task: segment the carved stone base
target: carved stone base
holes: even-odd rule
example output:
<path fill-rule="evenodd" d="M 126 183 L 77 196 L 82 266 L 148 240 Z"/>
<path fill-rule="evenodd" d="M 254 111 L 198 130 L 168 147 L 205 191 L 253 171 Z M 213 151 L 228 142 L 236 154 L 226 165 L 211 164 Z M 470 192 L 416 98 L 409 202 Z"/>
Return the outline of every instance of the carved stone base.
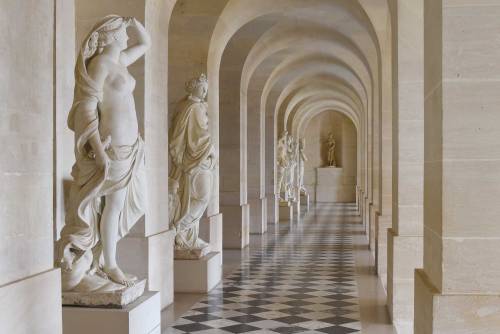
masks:
<path fill-rule="evenodd" d="M 123 308 L 118 309 L 64 306 L 62 314 L 63 322 L 63 333 L 78 334 L 86 334 L 90 333 L 97 334 L 110 334 L 114 333 L 127 334 L 161 334 L 161 319 L 160 296 L 159 292 L 147 292 L 134 302 Z"/>
<path fill-rule="evenodd" d="M 205 247 L 201 249 L 175 249 L 174 252 L 174 259 L 179 260 L 196 260 L 201 258 L 205 256 L 209 253 L 210 249 L 210 247 Z"/>
<path fill-rule="evenodd" d="M 182 293 L 206 293 L 213 289 L 221 280 L 222 276 L 221 256 L 221 252 L 212 252 L 198 260 L 174 260 L 174 291 Z"/>
<path fill-rule="evenodd" d="M 65 305 L 77 306 L 96 307 L 117 308 L 121 308 L 133 302 L 143 295 L 147 280 L 138 281 L 133 287 L 124 287 L 123 289 L 109 292 L 62 292 L 62 304 Z"/>
<path fill-rule="evenodd" d="M 290 223 L 293 219 L 293 208 L 290 202 L 281 200 L 279 204 L 279 221 L 290 221 Z"/>

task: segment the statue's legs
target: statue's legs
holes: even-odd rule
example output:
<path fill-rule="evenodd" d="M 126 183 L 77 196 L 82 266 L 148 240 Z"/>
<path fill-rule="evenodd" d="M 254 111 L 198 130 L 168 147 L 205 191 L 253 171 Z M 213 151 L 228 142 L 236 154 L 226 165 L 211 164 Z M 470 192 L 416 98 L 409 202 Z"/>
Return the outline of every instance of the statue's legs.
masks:
<path fill-rule="evenodd" d="M 180 221 L 177 226 L 176 246 L 182 248 L 202 248 L 207 246 L 207 243 L 199 238 L 199 222 L 208 205 L 212 188 L 212 172 L 209 170 L 202 170 L 190 177 L 191 195 L 191 199 L 189 205 L 190 210 L 184 218 L 183 221 Z"/>
<path fill-rule="evenodd" d="M 116 260 L 116 250 L 119 237 L 119 220 L 122 209 L 123 210 L 127 192 L 126 188 L 105 196 L 105 203 L 100 222 L 100 237 L 104 262 L 103 269 L 108 278 L 117 283 L 129 286 L 132 285 L 135 280 L 136 279 L 127 277 L 118 266 Z"/>

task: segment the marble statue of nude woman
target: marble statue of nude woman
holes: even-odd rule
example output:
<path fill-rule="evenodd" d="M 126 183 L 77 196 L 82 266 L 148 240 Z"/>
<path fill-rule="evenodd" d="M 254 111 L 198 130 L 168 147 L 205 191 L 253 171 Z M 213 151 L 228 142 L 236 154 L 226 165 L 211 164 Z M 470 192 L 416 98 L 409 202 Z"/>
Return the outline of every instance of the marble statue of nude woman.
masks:
<path fill-rule="evenodd" d="M 58 242 L 59 264 L 62 269 L 62 279 L 63 291 L 92 292 L 111 291 L 133 285 L 137 278 L 124 273 L 117 264 L 116 255 L 117 243 L 144 214 L 145 194 L 144 145 L 139 133 L 134 97 L 135 81 L 126 68 L 140 58 L 150 46 L 150 38 L 143 25 L 134 18 L 125 18 L 111 14 L 102 19 L 91 31 L 84 41 L 79 54 L 75 70 L 75 92 L 73 105 L 68 118 L 68 125 L 75 135 L 75 163 L 72 170 L 73 182 L 70 194 L 69 209 L 66 215 L 66 222 Z M 127 28 L 137 36 L 137 43 L 128 47 Z"/>

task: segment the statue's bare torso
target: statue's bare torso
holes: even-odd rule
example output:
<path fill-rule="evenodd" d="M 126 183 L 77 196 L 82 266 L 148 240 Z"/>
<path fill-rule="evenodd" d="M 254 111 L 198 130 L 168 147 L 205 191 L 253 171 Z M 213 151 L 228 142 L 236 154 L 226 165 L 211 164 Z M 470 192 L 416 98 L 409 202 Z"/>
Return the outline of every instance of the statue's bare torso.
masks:
<path fill-rule="evenodd" d="M 99 131 L 102 138 L 106 138 L 110 136 L 112 140 L 111 144 L 115 146 L 131 145 L 136 142 L 138 134 L 138 124 L 133 93 L 136 84 L 135 80 L 129 73 L 126 67 L 109 59 L 97 59 L 101 56 L 97 56 L 93 61 L 99 61 L 101 65 L 106 67 L 108 75 L 104 81 L 103 88 L 103 98 L 99 105 L 100 114 Z"/>

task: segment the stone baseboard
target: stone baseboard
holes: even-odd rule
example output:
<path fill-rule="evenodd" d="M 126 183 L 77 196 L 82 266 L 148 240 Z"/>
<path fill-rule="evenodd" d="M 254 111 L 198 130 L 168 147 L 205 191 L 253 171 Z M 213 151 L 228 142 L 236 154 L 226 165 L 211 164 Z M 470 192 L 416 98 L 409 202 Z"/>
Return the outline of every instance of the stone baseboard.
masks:
<path fill-rule="evenodd" d="M 158 292 L 148 292 L 131 304 L 121 309 L 116 309 L 96 308 L 67 306 L 63 307 L 63 332 L 73 334 L 85 334 L 89 333 L 98 334 L 108 334 L 112 333 L 131 334 L 153 334 L 160 333 L 161 326 L 160 313 L 160 296 Z"/>
<path fill-rule="evenodd" d="M 0 287 L 0 333 L 18 334 L 25 333 L 48 334 L 62 333 L 61 304 L 61 274 L 59 269 L 53 269 Z"/>
<path fill-rule="evenodd" d="M 500 323 L 500 295 L 457 294 L 451 295 L 443 295 L 434 287 L 423 270 L 420 269 L 415 271 L 415 310 L 416 308 L 414 334 L 469 334 L 473 333 L 490 334 L 495 334 L 499 333 Z"/>

